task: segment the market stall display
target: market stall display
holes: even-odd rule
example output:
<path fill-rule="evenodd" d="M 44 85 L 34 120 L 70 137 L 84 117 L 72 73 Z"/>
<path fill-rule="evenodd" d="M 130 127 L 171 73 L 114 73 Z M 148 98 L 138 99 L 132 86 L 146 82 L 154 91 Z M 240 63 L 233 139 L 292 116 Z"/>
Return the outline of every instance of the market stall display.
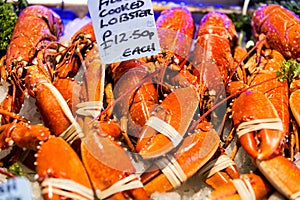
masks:
<path fill-rule="evenodd" d="M 4 178 L 27 177 L 32 190 L 33 199 L 69 198 L 74 199 L 158 199 L 171 198 L 204 199 L 247 198 L 258 199 L 279 198 L 299 199 L 300 193 L 299 140 L 298 136 L 299 122 L 298 90 L 299 68 L 299 45 L 300 19 L 296 14 L 284 7 L 273 4 L 260 5 L 251 9 L 251 20 L 239 27 L 231 14 L 220 10 L 206 10 L 196 17 L 193 8 L 201 7 L 191 0 L 190 5 L 176 4 L 161 4 L 154 11 L 161 53 L 104 64 L 101 59 L 92 21 L 88 13 L 79 18 L 76 12 L 68 11 L 69 15 L 52 6 L 26 4 L 17 15 L 17 20 L 8 45 L 0 61 L 1 77 L 1 131 L 0 140 L 2 173 Z M 242 26 L 251 25 L 252 33 L 241 34 Z M 232 8 L 229 1 L 227 10 L 236 11 L 236 7 Z M 142 37 L 139 31 L 129 37 Z M 7 189 L 4 194 L 8 196 L 11 191 Z M 9 189 L 4 180 L 2 186 Z M 245 12 L 240 8 L 238 14 Z M 132 51 L 143 51 L 139 48 Z"/>

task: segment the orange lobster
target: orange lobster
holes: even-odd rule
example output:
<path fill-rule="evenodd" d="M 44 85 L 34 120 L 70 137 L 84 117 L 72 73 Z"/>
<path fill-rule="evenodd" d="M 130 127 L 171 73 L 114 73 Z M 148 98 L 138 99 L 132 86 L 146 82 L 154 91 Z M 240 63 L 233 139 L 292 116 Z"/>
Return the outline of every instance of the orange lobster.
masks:
<path fill-rule="evenodd" d="M 57 41 L 63 32 L 63 25 L 62 21 L 58 15 L 50 9 L 43 6 L 35 5 L 26 8 L 22 11 L 15 26 L 11 39 L 11 41 L 6 54 L 6 69 L 8 74 L 15 83 L 21 87 L 22 83 L 20 82 L 26 73 L 25 67 L 33 64 L 33 60 L 38 56 L 37 54 L 43 50 L 49 43 L 53 41 Z M 41 69 L 47 74 L 50 74 L 48 67 L 40 65 Z"/>
<path fill-rule="evenodd" d="M 50 9 L 43 6 L 36 5 L 30 6 L 23 9 L 19 16 L 12 35 L 10 44 L 8 47 L 6 54 L 5 67 L 8 74 L 8 78 L 12 84 L 12 88 L 10 94 L 12 101 L 6 101 L 6 107 L 13 112 L 17 113 L 19 112 L 24 101 L 24 84 L 23 80 L 26 73 L 25 66 L 32 65 L 36 57 L 43 57 L 44 49 L 53 41 L 57 41 L 63 32 L 63 23 L 58 15 Z M 38 60 L 42 71 L 47 75 L 51 75 L 52 70 L 48 66 L 46 60 Z"/>
<path fill-rule="evenodd" d="M 235 71 L 235 61 L 233 55 L 233 51 L 236 47 L 237 41 L 237 33 L 233 23 L 227 15 L 221 12 L 217 12 L 213 11 L 208 13 L 201 19 L 196 38 L 195 48 L 193 54 L 193 60 L 192 62 L 195 67 L 194 72 L 198 77 L 199 90 L 201 106 L 201 111 L 205 114 L 212 106 L 225 97 L 225 88 L 229 78 L 229 75 Z M 199 171 L 206 183 L 215 188 L 228 182 L 230 179 L 239 177 L 240 175 L 233 161 L 225 154 L 224 150 L 220 147 L 213 158 Z M 205 119 L 210 120 L 216 128 L 223 128 L 220 120 L 221 116 L 216 118 L 213 113 L 209 118 Z M 216 113 L 222 112 L 223 108 L 225 114 L 225 106 L 218 106 Z M 210 94 L 208 98 L 204 95 Z"/>
<path fill-rule="evenodd" d="M 61 138 L 53 137 L 40 145 L 37 155 L 36 166 L 36 171 L 38 175 L 37 180 L 41 183 L 42 193 L 45 199 L 77 198 L 86 199 L 92 199 L 96 198 L 103 199 L 148 199 L 147 195 L 143 188 L 143 185 L 135 174 L 135 170 L 124 150 L 116 143 L 107 137 L 99 136 L 96 132 L 100 129 L 90 130 L 85 138 L 83 143 L 81 143 L 81 153 L 82 161 L 71 147 Z M 99 149 L 99 145 L 103 147 Z M 110 156 L 113 153 L 114 157 Z M 66 159 L 69 161 L 66 163 Z"/>
<path fill-rule="evenodd" d="M 158 30 L 159 39 L 161 48 L 163 52 L 167 51 L 171 51 L 172 53 L 177 55 L 181 61 L 184 59 L 189 61 L 190 54 L 190 50 L 192 43 L 194 35 L 195 30 L 195 26 L 193 18 L 191 12 L 187 9 L 183 7 L 173 7 L 162 11 L 156 21 L 156 26 Z"/>
<path fill-rule="evenodd" d="M 254 12 L 251 23 L 254 35 L 258 40 L 264 34 L 266 38 L 266 41 L 270 48 L 279 51 L 287 59 L 292 58 L 300 61 L 300 50 L 299 46 L 300 40 L 298 36 L 300 29 L 300 20 L 298 16 L 294 13 L 283 7 L 279 5 L 272 4 L 268 4 L 259 8 Z"/>
<path fill-rule="evenodd" d="M 197 35 L 193 62 L 197 69 L 199 74 L 205 77 L 201 79 L 206 78 L 209 80 L 205 80 L 208 87 L 214 87 L 217 82 L 215 81 L 226 81 L 229 73 L 233 72 L 234 68 L 234 60 L 232 54 L 233 50 L 236 45 L 237 41 L 237 33 L 233 23 L 228 16 L 223 13 L 219 12 L 208 12 L 201 20 Z M 210 80 L 209 77 L 220 77 L 221 80 Z M 216 69 L 214 69 L 212 64 L 215 64 Z M 208 84 L 212 81 L 211 85 Z"/>

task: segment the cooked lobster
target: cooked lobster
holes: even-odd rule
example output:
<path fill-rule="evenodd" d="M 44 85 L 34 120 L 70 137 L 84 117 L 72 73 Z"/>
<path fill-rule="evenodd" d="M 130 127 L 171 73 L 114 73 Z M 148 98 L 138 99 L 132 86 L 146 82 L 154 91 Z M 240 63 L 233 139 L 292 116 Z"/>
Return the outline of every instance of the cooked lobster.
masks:
<path fill-rule="evenodd" d="M 272 4 L 268 4 L 260 7 L 254 12 L 251 23 L 254 35 L 258 40 L 261 34 L 266 36 L 266 41 L 270 48 L 279 51 L 287 59 L 292 58 L 300 61 L 300 45 L 299 47 L 300 40 L 299 36 L 300 30 L 300 19 L 296 14 L 289 10 L 279 5 Z"/>
<path fill-rule="evenodd" d="M 62 36 L 64 27 L 61 18 L 55 12 L 48 8 L 43 6 L 37 5 L 26 7 L 22 12 L 21 12 L 14 29 L 11 39 L 11 41 L 6 54 L 6 69 L 9 75 L 15 83 L 17 85 L 18 85 L 26 73 L 25 67 L 33 64 L 34 60 L 37 56 L 37 54 L 48 46 L 50 42 L 59 40 L 58 39 Z M 47 68 L 46 66 L 45 73 L 49 73 Z"/>

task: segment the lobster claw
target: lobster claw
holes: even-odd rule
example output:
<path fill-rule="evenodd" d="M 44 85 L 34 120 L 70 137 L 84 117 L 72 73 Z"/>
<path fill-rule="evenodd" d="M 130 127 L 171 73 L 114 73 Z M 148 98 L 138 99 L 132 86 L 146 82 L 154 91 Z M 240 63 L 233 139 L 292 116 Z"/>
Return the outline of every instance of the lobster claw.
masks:
<path fill-rule="evenodd" d="M 243 93 L 234 101 L 232 109 L 233 111 L 232 115 L 234 124 L 237 128 L 237 132 L 239 136 L 240 143 L 248 154 L 252 157 L 261 160 L 267 159 L 274 155 L 278 154 L 284 137 L 283 126 L 281 121 L 273 105 L 267 97 L 263 94 L 259 92 L 255 91 L 248 91 Z"/>
<path fill-rule="evenodd" d="M 221 153 L 223 154 L 219 155 L 220 153 L 218 150 L 216 155 L 213 156 L 218 158 L 216 158 L 207 163 L 200 169 L 199 173 L 202 179 L 209 185 L 213 188 L 217 188 L 224 185 L 226 183 L 230 182 L 230 180 L 235 179 L 240 177 L 240 174 L 235 163 L 234 162 L 230 157 L 223 152 Z"/>
<path fill-rule="evenodd" d="M 192 176 L 209 160 L 210 160 L 218 148 L 220 143 L 219 137 L 216 131 L 209 126 L 210 128 L 206 130 L 197 129 L 194 133 L 184 138 L 182 143 L 172 156 L 170 153 L 163 157 L 158 158 L 155 163 L 155 167 L 149 168 L 141 177 L 142 181 L 145 185 L 144 188 L 149 196 L 155 192 L 164 192 L 169 191 L 181 185 L 184 181 Z"/>
<path fill-rule="evenodd" d="M 209 199 L 213 200 L 230 199 L 265 199 L 268 195 L 271 189 L 269 183 L 258 175 L 252 172 L 251 173 L 242 175 L 240 178 L 231 180 L 229 183 L 227 183 L 220 187 L 219 187 L 211 192 Z"/>
<path fill-rule="evenodd" d="M 127 199 L 127 197 L 135 199 L 148 199 L 147 195 L 139 178 L 135 173 L 136 171 L 134 167 L 131 162 L 130 158 L 125 151 L 119 144 L 108 137 L 98 136 L 97 132 L 91 131 L 83 138 L 83 142 L 81 144 L 81 151 L 82 159 L 91 180 L 94 189 L 96 190 L 96 194 L 99 199 L 105 199 L 109 197 L 113 199 Z M 102 192 L 97 192 L 99 190 Z"/>
<path fill-rule="evenodd" d="M 189 87 L 184 88 L 180 88 L 175 90 L 166 97 L 159 107 L 148 120 L 141 133 L 136 148 L 137 152 L 141 155 L 146 159 L 152 158 L 156 158 L 165 154 L 181 143 L 183 135 L 185 134 L 191 122 L 194 115 L 199 104 L 199 100 L 197 95 L 193 88 Z M 158 132 L 160 134 L 155 134 Z"/>
<path fill-rule="evenodd" d="M 68 143 L 65 142 L 62 138 L 58 137 L 51 137 L 50 139 L 42 143 L 37 154 L 37 158 L 35 163 L 36 167 L 36 171 L 38 176 L 37 179 L 41 183 L 42 187 L 42 193 L 45 199 L 61 199 L 62 196 L 70 195 L 74 198 L 76 197 L 72 195 L 79 195 L 76 191 L 69 192 L 63 191 L 63 186 L 55 186 L 55 183 L 61 181 L 70 181 L 67 185 L 74 182 L 91 189 L 91 187 L 88 176 L 82 163 L 78 156 Z"/>
<path fill-rule="evenodd" d="M 299 180 L 300 174 L 300 170 L 295 163 L 294 163 L 288 159 L 282 156 L 277 156 L 273 158 L 268 160 L 260 161 L 261 160 L 256 160 L 256 164 L 260 171 L 272 185 L 277 190 L 286 197 L 290 199 L 299 199 L 300 195 L 300 184 Z"/>

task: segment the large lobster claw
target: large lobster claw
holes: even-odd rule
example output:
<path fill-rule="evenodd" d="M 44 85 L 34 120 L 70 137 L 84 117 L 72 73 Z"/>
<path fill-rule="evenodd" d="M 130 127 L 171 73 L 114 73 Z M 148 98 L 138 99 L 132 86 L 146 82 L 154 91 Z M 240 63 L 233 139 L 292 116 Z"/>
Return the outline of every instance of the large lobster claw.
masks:
<path fill-rule="evenodd" d="M 242 175 L 239 179 L 234 179 L 220 187 L 219 187 L 213 191 L 212 192 L 209 199 L 213 200 L 238 199 L 265 199 L 270 192 L 271 188 L 268 182 L 255 173 L 251 172 L 252 173 Z"/>
<path fill-rule="evenodd" d="M 198 129 L 192 134 L 184 138 L 183 142 L 173 155 L 170 153 L 163 157 L 158 158 L 155 162 L 155 167 L 151 168 L 141 176 L 143 182 L 146 182 L 144 187 L 148 195 L 150 195 L 155 192 L 164 192 L 169 191 L 179 186 L 188 178 L 194 175 L 208 160 L 212 158 L 219 146 L 220 140 L 218 135 L 216 131 L 209 126 L 206 126 L 209 128 L 205 130 Z M 159 168 L 158 173 L 155 169 Z"/>
<path fill-rule="evenodd" d="M 116 142 L 112 140 L 108 137 L 99 136 L 96 132 L 91 130 L 85 137 L 81 145 L 81 152 L 82 158 L 91 181 L 94 189 L 96 190 L 96 194 L 99 199 L 105 199 L 109 197 L 111 199 L 148 199 L 147 195 L 139 178 L 135 173 L 136 171 L 134 167 L 131 162 L 130 158 L 127 154 L 125 150 Z"/>
<path fill-rule="evenodd" d="M 73 191 L 68 193 L 61 188 L 55 186 L 54 182 L 65 181 L 70 181 L 69 186 L 71 182 L 72 183 L 77 183 L 81 185 L 91 189 L 91 187 L 88 176 L 82 163 L 78 156 L 68 143 L 65 142 L 62 138 L 58 137 L 52 137 L 47 141 L 41 144 L 40 148 L 37 155 L 36 166 L 36 171 L 38 175 L 37 179 L 42 185 L 42 193 L 45 199 L 61 199 L 62 196 L 71 195 L 71 197 L 75 198 L 74 194 L 75 195 L 80 195 L 82 197 L 79 193 Z"/>
<path fill-rule="evenodd" d="M 256 163 L 260 171 L 269 181 L 272 185 L 275 188 L 282 194 L 286 197 L 290 199 L 299 199 L 300 197 L 300 184 L 299 180 L 300 174 L 300 170 L 295 163 L 294 163 L 288 159 L 282 156 L 278 156 L 271 159 L 262 161 L 256 160 Z"/>
<path fill-rule="evenodd" d="M 248 91 L 243 93 L 234 101 L 232 109 L 233 111 L 232 117 L 233 117 L 234 124 L 237 128 L 237 133 L 238 133 L 240 142 L 247 153 L 252 157 L 261 160 L 267 159 L 274 155 L 278 154 L 284 136 L 282 123 L 273 105 L 267 97 L 263 94 L 259 92 L 255 91 Z"/>
<path fill-rule="evenodd" d="M 142 131 L 136 147 L 136 150 L 146 159 L 151 158 L 155 158 L 163 155 L 167 153 L 175 147 L 181 143 L 183 135 L 185 134 L 190 124 L 198 106 L 199 100 L 197 95 L 193 88 L 187 87 L 183 88 L 176 89 L 166 97 L 160 105 L 152 114 L 146 123 Z"/>

